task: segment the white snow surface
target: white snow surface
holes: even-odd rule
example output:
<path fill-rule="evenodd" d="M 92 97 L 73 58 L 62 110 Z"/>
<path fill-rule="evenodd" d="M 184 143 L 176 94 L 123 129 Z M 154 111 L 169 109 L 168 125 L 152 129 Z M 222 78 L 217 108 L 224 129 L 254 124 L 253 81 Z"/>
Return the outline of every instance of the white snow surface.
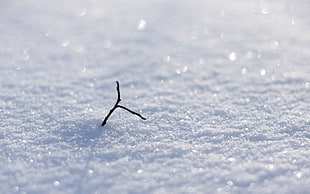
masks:
<path fill-rule="evenodd" d="M 234 1 L 222 0 L 196 0 L 192 1 L 176 0 L 121 1 L 71 0 L 36 1 L 2 0 L 0 4 L 0 118 L 0 193 L 205 193 L 310 193 L 310 32 L 310 4 L 308 0 Z M 117 109 L 104 127 L 100 126 L 103 119 L 116 102 L 116 79 L 120 82 L 122 105 L 138 112 L 147 118 L 146 122 L 121 109 Z"/>

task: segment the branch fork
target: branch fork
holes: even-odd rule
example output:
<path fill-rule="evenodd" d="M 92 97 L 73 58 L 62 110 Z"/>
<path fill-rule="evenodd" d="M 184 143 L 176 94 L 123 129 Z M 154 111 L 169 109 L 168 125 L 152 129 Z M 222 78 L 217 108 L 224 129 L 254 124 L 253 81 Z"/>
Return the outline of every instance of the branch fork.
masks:
<path fill-rule="evenodd" d="M 116 81 L 117 87 L 116 86 L 117 92 L 117 100 L 115 104 L 111 110 L 109 112 L 103 121 L 101 125 L 104 126 L 107 122 L 107 121 L 116 108 L 121 108 L 133 114 L 138 116 L 139 117 L 143 120 L 146 120 L 146 118 L 142 116 L 142 115 L 127 108 L 121 105 L 118 104 L 121 102 L 120 94 L 120 90 L 119 83 L 120 82 Z"/>

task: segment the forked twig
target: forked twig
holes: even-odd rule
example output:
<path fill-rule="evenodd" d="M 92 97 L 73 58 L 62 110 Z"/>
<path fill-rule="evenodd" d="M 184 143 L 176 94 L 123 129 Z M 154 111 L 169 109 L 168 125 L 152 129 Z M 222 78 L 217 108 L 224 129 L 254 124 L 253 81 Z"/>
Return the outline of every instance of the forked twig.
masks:
<path fill-rule="evenodd" d="M 116 108 L 121 108 L 126 110 L 131 113 L 140 117 L 141 119 L 146 120 L 146 118 L 141 115 L 140 114 L 129 109 L 123 106 L 119 105 L 119 104 L 121 101 L 120 94 L 119 83 L 120 82 L 116 81 L 117 87 L 116 86 L 118 96 L 117 99 L 116 103 L 115 104 L 111 110 L 109 112 L 105 118 L 102 123 L 102 125 L 103 127 L 106 123 L 108 119 Z"/>

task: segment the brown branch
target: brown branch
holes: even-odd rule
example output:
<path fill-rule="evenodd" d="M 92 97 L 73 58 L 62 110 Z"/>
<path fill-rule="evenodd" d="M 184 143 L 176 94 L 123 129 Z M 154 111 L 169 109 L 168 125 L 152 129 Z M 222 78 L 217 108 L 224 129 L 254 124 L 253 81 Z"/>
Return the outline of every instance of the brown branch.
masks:
<path fill-rule="evenodd" d="M 121 101 L 120 94 L 119 83 L 120 82 L 116 81 L 117 87 L 116 86 L 117 92 L 117 100 L 115 104 L 111 110 L 109 112 L 105 118 L 102 123 L 102 127 L 103 126 L 107 123 L 107 121 L 116 108 L 122 108 L 135 115 L 139 116 L 141 119 L 146 120 L 146 118 L 141 115 L 140 114 L 129 109 L 123 106 L 119 105 L 118 105 Z"/>

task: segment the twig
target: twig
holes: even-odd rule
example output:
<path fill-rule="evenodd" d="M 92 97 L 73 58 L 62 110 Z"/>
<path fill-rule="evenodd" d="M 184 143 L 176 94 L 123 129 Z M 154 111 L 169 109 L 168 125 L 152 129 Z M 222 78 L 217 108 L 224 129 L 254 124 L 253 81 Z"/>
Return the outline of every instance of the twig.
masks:
<path fill-rule="evenodd" d="M 118 96 L 117 99 L 117 100 L 115 104 L 111 110 L 109 111 L 108 115 L 107 115 L 102 123 L 102 125 L 103 127 L 106 123 L 108 119 L 116 108 L 122 108 L 135 115 L 139 116 L 141 119 L 146 120 L 146 118 L 141 115 L 140 114 L 129 109 L 123 106 L 119 105 L 119 104 L 121 101 L 120 94 L 119 83 L 120 82 L 116 81 L 117 87 L 116 86 Z"/>
<path fill-rule="evenodd" d="M 136 115 L 140 117 L 141 119 L 146 120 L 146 118 L 141 115 L 140 114 L 133 111 L 123 106 L 119 105 L 116 107 L 122 108 L 130 112 L 131 113 Z"/>

